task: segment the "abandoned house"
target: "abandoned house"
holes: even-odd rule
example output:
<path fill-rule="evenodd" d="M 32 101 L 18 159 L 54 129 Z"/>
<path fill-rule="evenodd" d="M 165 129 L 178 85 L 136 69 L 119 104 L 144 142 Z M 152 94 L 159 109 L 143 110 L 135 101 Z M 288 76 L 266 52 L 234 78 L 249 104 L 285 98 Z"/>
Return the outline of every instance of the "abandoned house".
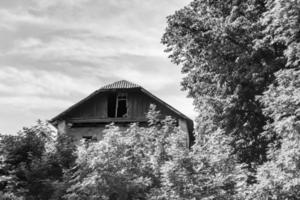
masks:
<path fill-rule="evenodd" d="M 57 128 L 58 133 L 65 133 L 71 136 L 77 140 L 84 138 L 87 139 L 102 140 L 104 127 L 112 122 L 119 126 L 126 128 L 129 124 L 137 122 L 143 126 L 147 126 L 146 112 L 148 112 L 150 104 L 155 104 L 157 109 L 160 110 L 162 117 L 166 116 L 170 116 L 174 118 L 180 127 L 187 135 L 187 145 L 190 146 L 193 139 L 193 121 L 183 114 L 174 108 L 155 96 L 145 89 L 138 85 L 125 80 L 122 80 L 105 86 L 94 92 L 90 95 L 72 106 L 49 121 Z"/>

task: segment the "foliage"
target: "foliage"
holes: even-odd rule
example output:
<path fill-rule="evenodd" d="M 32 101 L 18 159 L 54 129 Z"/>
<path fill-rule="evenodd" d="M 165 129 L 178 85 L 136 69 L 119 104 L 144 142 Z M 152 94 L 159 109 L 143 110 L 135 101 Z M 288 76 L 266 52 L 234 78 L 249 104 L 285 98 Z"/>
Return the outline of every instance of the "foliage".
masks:
<path fill-rule="evenodd" d="M 60 188 L 58 187 L 62 181 L 64 171 L 66 169 L 66 162 L 72 163 L 71 158 L 73 153 L 71 152 L 61 150 L 63 142 L 60 140 L 55 140 L 53 130 L 46 124 L 39 121 L 36 125 L 30 128 L 25 128 L 16 135 L 15 136 L 9 135 L 1 135 L 0 147 L 2 157 L 0 173 L 1 173 L 1 190 L 5 192 L 1 198 L 8 198 L 15 199 L 13 198 L 38 199 L 59 199 L 54 197 L 58 192 Z M 64 148 L 72 148 L 72 144 L 68 146 Z M 62 159 L 63 155 L 67 160 Z M 76 160 L 74 156 L 72 160 Z M 61 138 L 62 136 L 57 137 Z"/>
<path fill-rule="evenodd" d="M 70 183 L 71 184 L 64 198 L 72 200 L 81 199 L 149 199 L 153 200 L 182 199 L 190 200 L 195 199 L 231 199 L 238 198 L 237 192 L 239 188 L 243 186 L 246 181 L 246 175 L 242 165 L 237 165 L 237 159 L 231 153 L 232 149 L 229 144 L 232 138 L 227 137 L 223 137 L 221 129 L 214 132 L 214 133 L 203 138 L 199 138 L 191 151 L 186 147 L 186 134 L 179 129 L 173 119 L 167 117 L 163 120 L 159 118 L 160 114 L 153 106 L 148 113 L 149 127 L 141 127 L 136 124 L 132 124 L 127 130 L 122 131 L 117 127 L 113 125 L 108 126 L 103 140 L 96 142 L 87 144 L 83 143 L 79 146 L 78 153 L 77 166 Z M 242 185 L 236 185 L 238 181 Z"/>
<path fill-rule="evenodd" d="M 247 175 L 243 165 L 237 165 L 237 159 L 231 154 L 232 149 L 230 146 L 231 138 L 225 137 L 221 134 L 222 130 L 218 130 L 213 133 L 199 139 L 190 152 L 183 148 L 179 148 L 174 145 L 169 149 L 169 153 L 172 157 L 172 159 L 166 162 L 162 168 L 163 175 L 162 180 L 162 187 L 160 190 L 161 195 L 159 199 L 169 199 L 188 200 L 201 199 L 205 200 L 212 199 L 239 199 L 237 192 L 244 187 L 247 179 Z"/>
<path fill-rule="evenodd" d="M 268 89 L 263 95 L 257 98 L 264 104 L 264 114 L 271 118 L 265 127 L 265 131 L 263 134 L 270 138 L 278 138 L 277 141 L 269 145 L 268 156 L 268 161 L 262 165 L 258 167 L 256 177 L 257 183 L 249 187 L 245 194 L 248 199 L 300 199 L 300 192 L 300 122 L 300 70 L 299 66 L 300 62 L 300 39 L 299 35 L 300 27 L 300 1 L 269 0 L 267 3 L 267 10 L 261 22 L 264 27 L 264 37 L 257 41 L 257 46 L 263 46 L 280 45 L 285 47 L 283 52 L 278 59 L 285 59 L 285 68 L 275 73 L 276 80 L 270 85 Z"/>
<path fill-rule="evenodd" d="M 18 197 L 16 196 L 12 193 L 6 193 L 0 192 L 0 199 L 3 200 L 24 200 L 24 198 L 22 197 Z"/>
<path fill-rule="evenodd" d="M 170 53 L 171 62 L 182 65 L 182 72 L 186 74 L 182 84 L 184 89 L 188 90 L 190 96 L 194 99 L 194 103 L 199 112 L 197 133 L 199 138 L 205 139 L 206 135 L 214 134 L 216 130 L 222 130 L 223 137 L 228 136 L 232 139 L 230 143 L 233 149 L 232 155 L 236 155 L 239 163 L 246 163 L 249 167 L 251 179 L 248 179 L 248 186 L 243 184 L 236 197 L 244 199 L 299 199 L 299 174 L 300 144 L 299 137 L 300 78 L 299 74 L 300 54 L 300 0 L 273 0 L 227 1 L 193 0 L 190 4 L 168 17 L 168 24 L 161 42 L 167 46 L 166 51 Z M 236 181 L 237 186 L 242 182 Z M 196 158 L 190 159 L 195 162 Z"/>
<path fill-rule="evenodd" d="M 165 161 L 170 159 L 166 151 L 167 146 L 169 146 L 171 141 L 168 138 L 175 135 L 182 135 L 181 131 L 174 125 L 175 121 L 168 117 L 163 120 L 158 120 L 159 113 L 152 108 L 149 113 L 149 128 L 141 127 L 136 124 L 132 124 L 126 131 L 121 131 L 118 127 L 111 125 L 107 127 L 103 140 L 88 144 L 88 148 L 84 143 L 80 145 L 78 150 L 77 169 L 71 181 L 72 184 L 65 196 L 66 199 L 146 199 L 151 190 L 154 188 L 160 187 L 161 167 Z M 182 145 L 186 145 L 186 138 L 180 141 Z"/>
<path fill-rule="evenodd" d="M 242 1 L 234 1 L 230 0 L 220 1 L 194 0 L 187 6 L 168 17 L 168 25 L 162 41 L 167 47 L 166 51 L 170 53 L 170 58 L 174 63 L 182 65 L 182 72 L 187 74 L 182 83 L 184 89 L 188 90 L 190 96 L 194 98 L 195 105 L 199 112 L 199 133 L 211 132 L 204 130 L 216 126 L 224 130 L 224 134 L 232 137 L 232 147 L 240 162 L 251 166 L 256 163 L 260 164 L 266 160 L 266 152 L 269 141 L 261 133 L 268 117 L 263 115 L 261 103 L 256 99 L 256 95 L 260 95 L 274 79 L 273 73 L 284 66 L 284 61 L 280 57 L 283 53 L 283 47 L 276 44 L 265 46 L 256 45 L 256 41 L 263 37 L 263 26 L 260 19 L 264 16 L 266 9 L 265 1 L 260 0 Z"/>
<path fill-rule="evenodd" d="M 276 143 L 270 146 L 268 153 L 269 161 L 258 167 L 256 178 L 258 182 L 249 188 L 249 199 L 300 199 L 300 116 L 300 70 L 288 69 L 277 72 L 277 84 L 271 85 L 268 91 L 266 91 L 260 99 L 267 107 L 263 110 L 267 115 L 271 116 L 273 120 L 267 125 L 265 134 L 269 136 L 276 135 L 280 140 Z"/>
<path fill-rule="evenodd" d="M 258 47 L 265 46 L 282 47 L 283 53 L 276 48 L 273 49 L 274 53 L 276 53 L 276 60 L 284 60 L 285 67 L 292 68 L 299 68 L 300 60 L 300 45 L 299 41 L 300 39 L 299 32 L 300 20 L 299 22 L 300 10 L 300 0 L 292 0 L 288 1 L 280 0 L 268 0 L 266 4 L 267 11 L 264 13 L 264 17 L 260 21 L 263 27 L 263 37 L 255 43 Z"/>

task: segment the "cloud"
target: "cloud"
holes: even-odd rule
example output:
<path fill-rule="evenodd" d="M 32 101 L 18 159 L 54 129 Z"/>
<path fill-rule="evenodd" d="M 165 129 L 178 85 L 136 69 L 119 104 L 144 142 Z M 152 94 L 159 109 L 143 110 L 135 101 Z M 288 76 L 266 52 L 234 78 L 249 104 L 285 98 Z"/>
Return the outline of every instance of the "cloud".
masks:
<path fill-rule="evenodd" d="M 27 38 L 24 40 L 19 40 L 15 42 L 14 46 L 11 51 L 6 52 L 5 55 L 21 55 L 29 57 L 33 59 L 71 59 L 80 61 L 84 61 L 97 63 L 102 57 L 117 56 L 123 54 L 143 55 L 152 56 L 160 56 L 163 54 L 157 48 L 155 44 L 153 45 L 147 45 L 147 48 L 124 41 L 118 38 L 99 38 L 95 39 L 91 38 L 84 39 L 86 38 L 72 38 L 54 37 L 49 41 L 42 41 L 37 38 Z"/>
<path fill-rule="evenodd" d="M 46 120 L 61 112 L 93 91 L 97 89 L 97 85 L 102 85 L 101 80 L 93 80 L 93 78 L 87 77 L 77 77 L 71 76 L 57 72 L 52 72 L 41 70 L 31 70 L 5 66 L 0 68 L 0 106 L 1 110 L 0 123 L 0 130 L 4 133 L 16 133 L 23 126 L 28 126 L 34 123 L 38 119 Z"/>
<path fill-rule="evenodd" d="M 26 23 L 42 25 L 44 22 L 48 20 L 47 18 L 43 17 L 38 17 L 33 15 L 26 10 L 22 9 L 16 9 L 12 10 L 0 9 L 0 18 L 2 23 L 6 24 L 6 26 L 8 26 L 12 27 L 17 25 L 18 24 Z M 15 31 L 15 28 L 14 29 Z"/>
<path fill-rule="evenodd" d="M 59 99 L 52 99 L 40 97 L 32 96 L 22 96 L 22 98 L 15 96 L 11 97 L 7 96 L 9 97 L 1 97 L 0 100 L 0 105 L 3 106 L 9 106 L 12 108 L 18 109 L 19 114 L 27 112 L 33 112 L 38 111 L 38 112 L 47 110 L 56 109 L 56 110 L 60 109 L 64 109 L 68 107 L 72 104 L 72 101 L 65 100 Z"/>
<path fill-rule="evenodd" d="M 24 49 L 34 48 L 38 46 L 42 45 L 42 41 L 40 39 L 36 38 L 27 38 L 27 39 L 15 42 L 15 48 L 19 48 Z"/>
<path fill-rule="evenodd" d="M 84 94 L 91 92 L 95 89 L 95 82 L 100 82 L 100 80 L 94 80 L 90 78 L 78 77 L 73 77 L 57 72 L 52 72 L 40 70 L 30 71 L 30 70 L 14 68 L 15 67 L 2 67 L 0 70 L 0 93 L 5 94 L 5 96 L 11 96 L 8 98 L 12 98 L 16 96 L 21 99 L 30 96 L 56 97 L 57 98 L 68 98 L 73 95 L 76 96 Z M 4 99 L 4 95 L 1 95 L 0 99 Z M 23 101 L 25 105 L 29 102 Z"/>

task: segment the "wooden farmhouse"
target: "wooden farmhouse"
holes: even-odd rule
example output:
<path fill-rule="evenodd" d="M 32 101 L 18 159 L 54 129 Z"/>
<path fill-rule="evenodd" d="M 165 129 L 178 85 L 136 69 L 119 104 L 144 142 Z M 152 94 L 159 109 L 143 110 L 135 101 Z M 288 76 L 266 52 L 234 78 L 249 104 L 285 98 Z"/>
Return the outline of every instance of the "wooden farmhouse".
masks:
<path fill-rule="evenodd" d="M 138 85 L 125 80 L 122 80 L 105 86 L 94 92 L 90 95 L 72 106 L 49 121 L 57 128 L 59 134 L 65 133 L 71 136 L 77 140 L 84 138 L 87 139 L 101 140 L 105 126 L 113 122 L 122 128 L 125 128 L 132 123 L 138 122 L 142 126 L 147 126 L 146 112 L 148 112 L 150 104 L 155 104 L 157 109 L 160 110 L 162 117 L 167 116 L 173 117 L 177 122 L 180 127 L 187 135 L 187 143 L 189 147 L 193 139 L 193 121 L 189 118 L 174 108 L 155 96 L 145 89 Z"/>

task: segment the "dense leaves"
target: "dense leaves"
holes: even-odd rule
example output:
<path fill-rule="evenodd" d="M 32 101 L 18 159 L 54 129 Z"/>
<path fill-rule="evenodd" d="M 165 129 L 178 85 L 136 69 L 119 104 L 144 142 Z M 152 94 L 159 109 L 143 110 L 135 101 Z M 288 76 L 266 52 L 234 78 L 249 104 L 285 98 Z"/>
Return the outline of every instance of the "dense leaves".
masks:
<path fill-rule="evenodd" d="M 163 175 L 162 182 L 161 195 L 162 199 L 175 199 L 182 200 L 205 199 L 238 199 L 239 197 L 237 191 L 244 187 L 247 179 L 246 171 L 243 170 L 243 166 L 237 164 L 237 160 L 231 153 L 232 150 L 230 146 L 231 138 L 223 137 L 220 130 L 218 130 L 213 133 L 204 137 L 201 141 L 199 139 L 192 151 L 188 152 L 183 149 L 173 148 L 170 152 L 172 159 L 165 163 L 162 168 Z"/>
<path fill-rule="evenodd" d="M 263 26 L 260 20 L 264 15 L 266 8 L 264 1 L 218 1 L 194 0 L 191 4 L 168 17 L 168 25 L 162 41 L 167 47 L 166 51 L 171 53 L 170 57 L 174 63 L 183 65 L 182 72 L 187 74 L 182 83 L 184 88 L 189 91 L 190 96 L 194 98 L 196 107 L 199 111 L 199 125 L 207 120 L 207 108 L 209 108 L 209 123 L 213 123 L 223 129 L 225 134 L 233 137 L 232 145 L 240 162 L 253 163 L 262 163 L 265 159 L 265 154 L 268 142 L 261 134 L 266 121 L 268 117 L 263 115 L 261 103 L 254 97 L 261 94 L 274 79 L 273 73 L 284 66 L 282 59 L 278 58 L 277 54 L 283 55 L 281 46 L 276 44 L 267 46 L 256 45 L 256 41 L 263 37 Z"/>
<path fill-rule="evenodd" d="M 4 199 L 59 199 L 59 193 L 63 192 L 63 182 L 64 171 L 70 167 L 76 158 L 74 153 L 75 145 L 66 142 L 72 140 L 65 136 L 58 136 L 55 140 L 53 131 L 47 124 L 40 122 L 38 124 L 30 128 L 25 128 L 16 135 L 15 136 L 7 135 L 2 135 L 0 143 L 1 158 L 0 175 L 0 185 L 1 189 L 4 193 L 0 197 Z"/>
<path fill-rule="evenodd" d="M 245 1 L 241 0 L 233 1 L 226 1 L 194 0 L 187 6 L 168 17 L 168 25 L 162 39 L 173 62 L 182 66 L 182 72 L 186 74 L 182 84 L 184 89 L 188 90 L 189 94 L 194 100 L 195 105 L 199 112 L 197 134 L 203 141 L 206 135 L 212 135 L 216 130 L 221 129 L 223 137 L 229 136 L 233 139 L 230 144 L 233 149 L 232 155 L 236 155 L 239 163 L 246 163 L 249 167 L 249 174 L 248 185 L 243 185 L 244 189 L 238 191 L 240 199 L 299 199 L 299 161 L 300 157 L 299 150 L 299 118 L 300 96 L 299 92 L 300 84 L 299 68 L 300 60 L 300 0 L 269 0 L 265 1 L 255 0 Z"/>
<path fill-rule="evenodd" d="M 264 110 L 265 113 L 272 117 L 272 121 L 267 124 L 265 134 L 271 137 L 274 135 L 280 139 L 275 143 L 270 146 L 268 153 L 269 161 L 258 167 L 257 176 L 258 183 L 250 187 L 250 191 L 248 197 L 251 199 L 300 199 L 300 70 L 289 69 L 287 70 L 283 70 L 276 73 L 277 79 L 277 84 L 270 87 L 261 98 L 266 106 Z"/>
<path fill-rule="evenodd" d="M 163 121 L 158 117 L 160 113 L 152 107 L 147 115 L 149 120 L 149 127 L 140 127 L 134 124 L 125 131 L 121 131 L 118 127 L 111 125 L 106 129 L 104 139 L 98 142 L 80 145 L 78 151 L 77 168 L 70 182 L 71 184 L 65 196 L 66 199 L 146 199 L 177 200 L 210 199 L 231 199 L 239 196 L 237 192 L 246 182 L 247 177 L 242 165 L 237 165 L 237 159 L 231 153 L 232 150 L 230 146 L 231 138 L 223 137 L 220 129 L 198 141 L 191 151 L 186 146 L 187 135 L 178 128 L 174 120 L 167 116 Z M 238 181 L 240 185 L 236 184 Z"/>
<path fill-rule="evenodd" d="M 180 141 L 177 141 L 179 145 L 187 150 L 186 145 L 186 134 L 180 131 L 175 125 L 175 121 L 168 117 L 163 120 L 158 119 L 159 112 L 153 108 L 148 112 L 149 122 L 149 128 L 140 127 L 136 124 L 132 124 L 126 131 L 122 131 L 117 127 L 113 125 L 108 126 L 105 132 L 104 140 L 87 144 L 81 144 L 78 150 L 77 169 L 71 181 L 72 184 L 65 196 L 66 199 L 146 199 L 153 189 L 160 188 L 161 168 L 166 161 L 171 159 L 167 149 L 174 141 L 169 139 L 180 137 Z"/>

